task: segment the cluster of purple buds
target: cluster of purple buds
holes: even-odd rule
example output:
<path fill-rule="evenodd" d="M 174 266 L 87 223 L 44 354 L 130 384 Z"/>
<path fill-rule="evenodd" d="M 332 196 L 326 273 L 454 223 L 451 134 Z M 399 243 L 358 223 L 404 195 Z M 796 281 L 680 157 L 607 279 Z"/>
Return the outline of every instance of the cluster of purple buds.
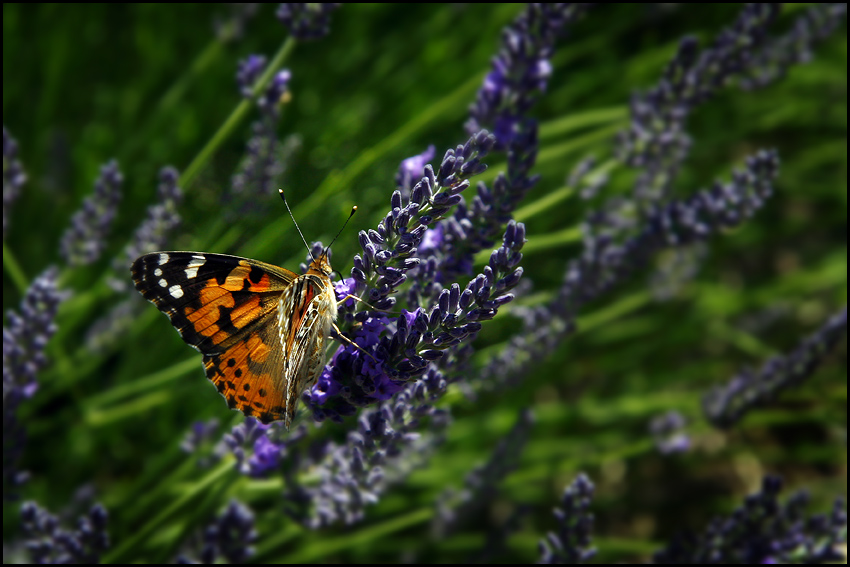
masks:
<path fill-rule="evenodd" d="M 487 166 L 480 161 L 492 150 L 496 139 L 485 130 L 470 137 L 466 144 L 447 151 L 437 171 L 427 164 L 424 169 L 424 176 L 412 188 L 406 203 L 399 188 L 391 196 L 391 209 L 375 230 L 363 231 L 358 234 L 363 254 L 355 256 L 351 275 L 355 282 L 355 293 L 377 310 L 391 309 L 395 302 L 395 298 L 390 297 L 406 279 L 406 272 L 418 266 L 421 260 L 415 255 L 430 225 L 443 218 L 450 209 L 462 201 L 461 193 L 470 186 L 469 178 L 485 171 Z"/>
<path fill-rule="evenodd" d="M 107 511 L 99 504 L 93 505 L 88 514 L 79 518 L 76 530 L 67 530 L 61 527 L 58 518 L 33 502 L 26 502 L 21 506 L 22 524 L 27 542 L 27 548 L 31 555 L 32 561 L 36 563 L 85 564 L 98 564 L 102 553 L 109 548 L 109 539 L 106 529 L 108 517 Z"/>
<path fill-rule="evenodd" d="M 281 23 L 289 30 L 293 37 L 300 40 L 320 39 L 329 33 L 330 14 L 339 7 L 340 3 L 281 3 L 276 14 Z"/>
<path fill-rule="evenodd" d="M 116 161 L 113 160 L 101 167 L 100 175 L 95 182 L 93 194 L 84 201 L 80 210 L 73 215 L 71 225 L 62 237 L 60 244 L 62 255 L 70 266 L 80 266 L 90 264 L 98 259 L 107 242 L 106 236 L 116 215 L 118 202 L 121 196 L 121 187 L 123 183 L 123 176 Z"/>
<path fill-rule="evenodd" d="M 236 79 L 241 95 L 246 98 L 251 98 L 253 95 L 253 87 L 265 68 L 266 64 L 266 56 L 253 54 L 246 59 L 239 61 L 237 70 Z"/>
<path fill-rule="evenodd" d="M 368 303 L 364 311 L 354 312 L 356 304 L 352 299 L 340 305 L 340 313 L 351 329 L 350 338 L 359 348 L 348 345 L 340 347 L 312 390 L 304 393 L 304 402 L 312 408 L 316 419 L 338 419 L 378 400 L 386 400 L 401 390 L 404 384 L 424 376 L 431 362 L 441 359 L 447 350 L 472 340 L 481 328 L 481 322 L 493 318 L 500 306 L 514 299 L 508 292 L 520 281 L 523 269 L 518 267 L 525 238 L 525 226 L 512 221 L 506 227 L 501 247 L 493 252 L 488 265 L 463 288 L 456 282 L 442 289 L 434 302 L 411 301 L 396 319 L 382 312 L 397 304 L 394 294 L 412 269 L 420 265 L 417 249 L 431 224 L 440 219 L 461 200 L 460 192 L 469 187 L 468 178 L 485 170 L 480 160 L 493 147 L 495 139 L 485 130 L 471 137 L 467 143 L 447 152 L 438 170 L 426 165 L 424 177 L 411 189 L 406 203 L 400 190 L 394 191 L 391 202 L 392 209 L 374 230 L 359 232 L 362 254 L 355 255 L 351 278 L 336 285 L 340 299 L 351 292 Z M 416 280 L 427 279 L 427 272 L 416 272 Z"/>

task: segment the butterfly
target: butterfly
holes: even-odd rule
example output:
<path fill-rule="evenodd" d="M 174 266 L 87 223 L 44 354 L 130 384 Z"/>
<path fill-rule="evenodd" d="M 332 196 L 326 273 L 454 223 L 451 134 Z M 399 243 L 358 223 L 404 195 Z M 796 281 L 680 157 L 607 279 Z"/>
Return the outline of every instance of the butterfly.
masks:
<path fill-rule="evenodd" d="M 131 270 L 136 289 L 168 317 L 185 342 L 202 353 L 206 374 L 226 400 L 231 409 L 236 409 L 265 423 L 283 419 L 288 430 L 296 413 L 297 402 L 303 391 L 315 382 L 324 366 L 325 342 L 337 316 L 337 300 L 330 277 L 332 270 L 325 251 L 311 262 L 306 273 L 299 275 L 280 267 L 255 260 L 235 256 L 194 252 L 155 252 L 141 256 L 132 265 Z"/>

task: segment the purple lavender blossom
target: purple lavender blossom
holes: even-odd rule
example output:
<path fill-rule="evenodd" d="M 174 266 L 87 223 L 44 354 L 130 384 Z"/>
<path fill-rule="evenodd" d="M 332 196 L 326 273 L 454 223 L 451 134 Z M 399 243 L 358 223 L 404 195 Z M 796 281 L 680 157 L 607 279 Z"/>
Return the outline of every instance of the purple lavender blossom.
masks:
<path fill-rule="evenodd" d="M 638 270 L 645 268 L 659 251 L 701 242 L 723 230 L 737 226 L 761 208 L 772 192 L 772 184 L 778 173 L 778 159 L 775 152 L 761 151 L 747 159 L 746 168 L 733 173 L 733 180 L 725 185 L 718 182 L 710 189 L 701 191 L 686 199 L 670 201 L 657 207 L 634 235 L 622 242 L 607 234 L 609 218 L 603 214 L 589 215 L 581 257 L 569 263 L 557 295 L 552 301 L 539 308 L 517 310 L 524 319 L 524 331 L 511 339 L 509 346 L 489 363 L 480 376 L 481 383 L 493 387 L 506 384 L 529 361 L 548 353 L 568 334 L 575 331 L 575 319 L 582 306 L 615 288 Z"/>
<path fill-rule="evenodd" d="M 530 410 L 522 410 L 514 426 L 497 445 L 487 462 L 471 471 L 464 480 L 464 489 L 458 493 L 447 491 L 439 497 L 437 504 L 438 510 L 433 523 L 433 530 L 439 537 L 445 537 L 473 518 L 480 517 L 482 510 L 488 506 L 498 494 L 499 484 L 518 467 L 521 454 L 529 439 L 535 418 Z"/>
<path fill-rule="evenodd" d="M 145 218 L 136 229 L 129 244 L 125 247 L 123 257 L 114 261 L 113 266 L 115 271 L 122 274 L 126 273 L 128 265 L 141 255 L 164 248 L 171 233 L 180 225 L 181 219 L 177 209 L 183 198 L 182 190 L 178 185 L 179 173 L 174 167 L 166 166 L 160 170 L 156 204 L 149 206 Z M 129 289 L 129 285 L 125 283 L 127 278 L 123 276 L 116 289 L 122 291 Z"/>
<path fill-rule="evenodd" d="M 114 160 L 102 166 L 100 175 L 95 182 L 93 194 L 85 199 L 80 210 L 76 212 L 60 243 L 61 252 L 69 266 L 80 266 L 90 264 L 97 260 L 106 245 L 106 237 L 116 214 L 118 202 L 120 199 L 123 176 L 119 170 L 117 162 Z"/>
<path fill-rule="evenodd" d="M 264 70 L 266 65 L 266 56 L 253 54 L 238 62 L 236 78 L 237 85 L 240 93 L 244 98 L 251 98 L 253 95 L 254 85 Z"/>
<path fill-rule="evenodd" d="M 449 424 L 446 411 L 434 407 L 433 402 L 445 393 L 447 382 L 442 374 L 432 366 L 416 381 L 405 385 L 402 391 L 389 400 L 381 402 L 363 411 L 358 418 L 356 429 L 348 431 L 345 442 L 338 444 L 330 440 L 318 447 L 314 447 L 303 466 L 317 471 L 319 482 L 314 485 L 299 485 L 294 478 L 285 495 L 290 514 L 308 527 L 317 528 L 340 522 L 352 524 L 363 518 L 367 506 L 375 503 L 393 482 L 399 480 L 398 470 L 402 468 L 408 469 L 427 456 L 441 439 L 440 432 Z M 427 433 L 416 433 L 423 428 L 422 420 L 428 420 Z"/>
<path fill-rule="evenodd" d="M 289 98 L 289 83 L 291 82 L 292 74 L 288 69 L 282 69 L 276 73 L 265 90 L 257 99 L 257 104 L 263 114 L 276 120 L 279 116 L 279 110 L 282 104 L 288 102 Z"/>
<path fill-rule="evenodd" d="M 27 182 L 27 176 L 18 157 L 18 144 L 11 136 L 4 126 L 3 131 L 3 236 L 5 241 L 7 226 L 7 216 L 11 210 L 12 205 L 19 195 L 21 187 Z"/>
<path fill-rule="evenodd" d="M 281 3 L 276 16 L 296 39 L 301 40 L 319 39 L 329 34 L 330 14 L 342 4 L 336 3 Z"/>
<path fill-rule="evenodd" d="M 651 420 L 649 428 L 657 449 L 663 455 L 685 452 L 690 449 L 690 439 L 684 429 L 687 423 L 685 418 L 679 411 L 671 410 L 655 417 Z"/>
<path fill-rule="evenodd" d="M 654 554 L 655 562 L 663 564 L 734 563 L 758 564 L 773 563 L 821 563 L 842 561 L 846 558 L 838 549 L 839 544 L 846 542 L 847 517 L 844 503 L 839 497 L 829 515 L 815 515 L 807 518 L 805 513 L 809 498 L 803 491 L 792 495 L 783 506 L 777 498 L 782 487 L 781 477 L 767 476 L 763 480 L 761 492 L 748 497 L 729 517 L 713 519 L 701 534 L 687 533 L 677 536 L 667 547 Z"/>
<path fill-rule="evenodd" d="M 769 40 L 751 56 L 748 68 L 739 81 L 742 88 L 746 90 L 761 88 L 782 79 L 792 65 L 810 62 L 812 58 L 812 51 L 815 44 L 827 38 L 839 28 L 847 13 L 847 3 L 812 3 L 793 23 L 790 31 L 781 36 Z"/>
<path fill-rule="evenodd" d="M 539 542 L 540 559 L 539 563 L 546 564 L 573 564 L 586 563 L 595 555 L 596 550 L 590 547 L 594 518 L 590 510 L 590 506 L 594 491 L 594 485 L 584 473 L 580 473 L 572 484 L 565 489 L 561 501 L 561 507 L 554 510 L 554 514 L 558 524 L 558 531 L 548 533 L 546 538 Z"/>
<path fill-rule="evenodd" d="M 222 562 L 233 564 L 242 564 L 252 557 L 255 551 L 252 545 L 259 539 L 255 526 L 256 521 L 253 513 L 250 508 L 236 500 L 231 500 L 222 513 L 204 529 L 199 542 L 190 542 L 190 547 L 200 548 L 196 551 L 200 563 L 211 564 Z M 197 563 L 184 554 L 177 557 L 177 563 L 186 564 Z"/>
<path fill-rule="evenodd" d="M 107 510 L 99 504 L 94 504 L 88 514 L 78 518 L 76 531 L 61 528 L 59 519 L 33 502 L 26 502 L 21 507 L 22 524 L 27 546 L 33 562 L 37 563 L 82 564 L 99 564 L 101 554 L 110 547 L 106 526 L 108 518 Z"/>
<path fill-rule="evenodd" d="M 232 193 L 241 214 L 259 210 L 262 196 L 276 194 L 281 184 L 281 179 L 293 154 L 301 145 L 300 137 L 296 135 L 289 136 L 282 142 L 277 139 L 276 123 L 271 117 L 264 117 L 252 124 L 253 135 L 247 143 L 245 155 L 231 181 Z"/>
<path fill-rule="evenodd" d="M 763 405 L 775 399 L 780 392 L 798 385 L 808 379 L 832 349 L 845 334 L 847 327 L 847 311 L 845 307 L 842 311 L 831 317 L 814 333 L 803 340 L 792 352 L 785 356 L 776 356 L 770 359 L 757 371 L 743 370 L 724 386 L 716 388 L 704 397 L 703 404 L 704 412 L 711 423 L 720 428 L 731 428 L 749 411 L 755 407 Z"/>
<path fill-rule="evenodd" d="M 15 495 L 15 487 L 23 483 L 28 475 L 16 467 L 24 445 L 24 430 L 17 420 L 17 407 L 26 399 L 32 397 L 38 388 L 37 375 L 48 363 L 45 353 L 46 345 L 57 329 L 55 320 L 59 305 L 67 295 L 57 289 L 58 271 L 52 266 L 35 279 L 23 298 L 19 312 L 8 311 L 9 326 L 3 328 L 3 403 L 4 471 L 4 500 Z"/>
<path fill-rule="evenodd" d="M 494 132 L 497 140 L 496 150 L 506 149 L 512 144 L 515 137 L 523 135 L 528 126 L 536 128 L 535 122 L 528 120 L 528 112 L 546 88 L 552 69 L 550 61 L 555 41 L 565 27 L 577 20 L 589 5 L 578 3 L 545 4 L 534 3 L 528 5 L 521 15 L 503 31 L 502 45 L 470 111 L 470 117 L 465 126 L 468 133 L 472 134 L 486 128 Z"/>
<path fill-rule="evenodd" d="M 471 274 L 474 254 L 493 245 L 518 204 L 539 179 L 529 173 L 535 163 L 538 145 L 536 121 L 529 117 L 529 110 L 545 90 L 551 70 L 550 60 L 557 37 L 585 11 L 586 4 L 530 4 L 517 19 L 504 30 L 502 45 L 470 111 L 470 118 L 466 124 L 467 132 L 473 132 L 485 126 L 493 130 L 496 140 L 494 149 L 507 151 L 508 164 L 507 173 L 498 175 L 491 188 L 480 182 L 469 206 L 461 200 L 454 215 L 432 230 L 440 232 L 440 238 L 429 251 L 437 261 L 432 276 L 440 285 Z"/>
<path fill-rule="evenodd" d="M 435 147 L 432 143 L 423 153 L 402 160 L 395 178 L 397 188 L 401 189 L 403 198 L 409 198 L 410 193 L 415 183 L 423 177 L 425 167 L 435 156 Z"/>
<path fill-rule="evenodd" d="M 748 68 L 753 50 L 764 42 L 767 29 L 778 13 L 779 5 L 775 3 L 751 3 L 745 5 L 736 21 L 718 35 L 711 47 L 699 52 L 695 38 L 686 38 L 681 41 L 678 52 L 665 71 L 658 85 L 644 94 L 635 93 L 630 103 L 632 118 L 630 127 L 618 137 L 617 152 L 623 163 L 643 170 L 634 188 L 635 202 L 640 209 L 651 208 L 657 199 L 669 196 L 671 184 L 690 149 L 690 141 L 685 128 L 686 119 L 695 106 L 707 100 L 730 79 Z"/>
<path fill-rule="evenodd" d="M 265 478 L 277 470 L 281 462 L 287 455 L 288 447 L 297 442 L 306 434 L 306 429 L 303 425 L 287 434 L 282 424 L 278 422 L 267 424 L 263 424 L 253 418 L 247 418 L 243 422 L 234 427 L 231 432 L 223 437 L 224 442 L 236 458 L 236 468 L 240 473 L 255 478 Z"/>

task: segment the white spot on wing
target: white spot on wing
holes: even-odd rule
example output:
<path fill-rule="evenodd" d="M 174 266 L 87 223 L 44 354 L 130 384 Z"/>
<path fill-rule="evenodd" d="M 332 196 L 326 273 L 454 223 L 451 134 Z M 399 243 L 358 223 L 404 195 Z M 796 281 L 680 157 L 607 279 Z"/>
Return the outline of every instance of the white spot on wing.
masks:
<path fill-rule="evenodd" d="M 163 273 L 161 269 L 160 268 L 156 268 L 154 271 L 154 275 L 158 277 L 162 276 Z"/>
<path fill-rule="evenodd" d="M 169 288 L 169 292 L 171 296 L 177 299 L 181 298 L 183 296 L 183 292 L 182 288 L 178 285 L 174 285 Z"/>
<path fill-rule="evenodd" d="M 203 256 L 193 255 L 191 260 L 187 266 L 185 273 L 187 278 L 191 279 L 196 277 L 198 272 L 198 268 L 204 265 L 207 259 Z"/>
<path fill-rule="evenodd" d="M 158 263 L 159 265 L 163 265 L 169 261 L 169 255 L 165 253 L 160 253 Z"/>
<path fill-rule="evenodd" d="M 164 288 L 168 286 L 168 284 L 165 279 L 160 279 L 158 283 L 159 283 L 160 286 Z"/>

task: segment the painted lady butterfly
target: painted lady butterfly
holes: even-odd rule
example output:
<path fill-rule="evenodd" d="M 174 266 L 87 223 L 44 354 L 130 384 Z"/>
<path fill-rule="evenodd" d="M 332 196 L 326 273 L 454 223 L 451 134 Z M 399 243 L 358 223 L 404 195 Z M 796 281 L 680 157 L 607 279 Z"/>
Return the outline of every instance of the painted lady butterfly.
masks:
<path fill-rule="evenodd" d="M 132 265 L 132 277 L 139 292 L 166 314 L 185 342 L 202 353 L 207 376 L 226 399 L 230 408 L 234 408 L 265 423 L 283 419 L 288 430 L 295 414 L 298 399 L 303 391 L 314 383 L 324 366 L 325 341 L 337 316 L 337 302 L 330 276 L 332 271 L 326 251 L 312 261 L 306 273 L 300 276 L 283 268 L 254 260 L 234 256 L 193 252 L 157 252 L 141 256 Z"/>

